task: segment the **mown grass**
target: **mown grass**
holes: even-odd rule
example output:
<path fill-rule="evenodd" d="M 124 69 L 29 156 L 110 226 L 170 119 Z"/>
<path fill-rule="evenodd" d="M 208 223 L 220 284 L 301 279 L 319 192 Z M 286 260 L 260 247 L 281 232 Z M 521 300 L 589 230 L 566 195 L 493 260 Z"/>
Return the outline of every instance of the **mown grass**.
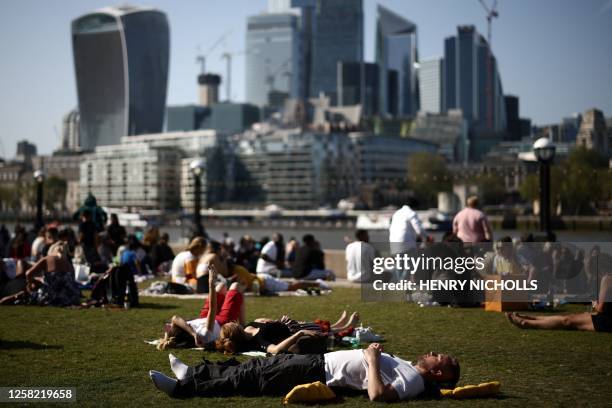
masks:
<path fill-rule="evenodd" d="M 522 331 L 511 326 L 501 314 L 485 312 L 479 309 L 420 308 L 412 304 L 388 303 L 362 303 L 358 290 L 336 289 L 332 295 L 320 297 L 299 297 L 247 298 L 247 313 L 249 319 L 261 316 L 276 317 L 286 313 L 298 319 L 324 318 L 333 320 L 343 310 L 358 310 L 365 323 L 384 335 L 386 349 L 407 359 L 431 350 L 448 352 L 459 358 L 462 368 L 462 384 L 501 380 L 503 393 L 499 398 L 473 401 L 427 400 L 408 402 L 422 406 L 495 406 L 601 406 L 610 404 L 612 377 L 612 334 L 574 332 Z M 0 333 L 0 386 L 76 386 L 79 406 L 162 406 L 173 404 L 188 406 L 280 406 L 280 398 L 241 398 L 172 400 L 154 388 L 147 374 L 150 368 L 169 373 L 167 354 L 142 341 L 159 336 L 163 321 L 172 315 L 195 316 L 201 304 L 199 300 L 143 298 L 141 308 L 124 311 L 112 311 L 100 309 L 78 310 L 35 307 L 0 307 L 3 318 Z M 223 359 L 221 355 L 188 350 L 179 350 L 175 353 L 188 364 L 195 364 L 204 356 L 212 360 Z M 364 406 L 372 404 L 360 395 L 344 398 L 343 406 Z M 565 310 L 583 311 L 583 306 L 573 306 Z"/>

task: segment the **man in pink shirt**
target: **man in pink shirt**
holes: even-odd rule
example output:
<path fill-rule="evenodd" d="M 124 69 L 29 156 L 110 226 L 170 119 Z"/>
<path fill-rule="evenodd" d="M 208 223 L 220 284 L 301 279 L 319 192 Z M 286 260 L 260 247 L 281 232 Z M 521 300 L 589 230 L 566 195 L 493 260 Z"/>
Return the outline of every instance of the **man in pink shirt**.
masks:
<path fill-rule="evenodd" d="M 467 207 L 460 211 L 455 217 L 453 221 L 453 233 L 457 235 L 463 242 L 467 242 L 474 243 L 492 240 L 492 232 L 486 215 L 478 209 L 478 199 L 476 196 L 472 196 L 467 199 Z"/>

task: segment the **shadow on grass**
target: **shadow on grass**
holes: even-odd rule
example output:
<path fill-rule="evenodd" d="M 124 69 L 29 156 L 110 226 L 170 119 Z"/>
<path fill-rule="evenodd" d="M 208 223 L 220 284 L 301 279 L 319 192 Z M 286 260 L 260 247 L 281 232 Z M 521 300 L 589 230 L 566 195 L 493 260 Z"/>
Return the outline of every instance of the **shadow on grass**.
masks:
<path fill-rule="evenodd" d="M 176 309 L 178 308 L 178 306 L 174 305 L 163 304 L 151 303 L 144 303 L 140 302 L 137 308 L 142 309 L 164 310 Z"/>
<path fill-rule="evenodd" d="M 37 343 L 26 341 L 14 341 L 0 340 L 0 350 L 28 349 L 34 350 L 55 349 L 63 349 L 63 346 L 59 345 L 49 345 Z"/>

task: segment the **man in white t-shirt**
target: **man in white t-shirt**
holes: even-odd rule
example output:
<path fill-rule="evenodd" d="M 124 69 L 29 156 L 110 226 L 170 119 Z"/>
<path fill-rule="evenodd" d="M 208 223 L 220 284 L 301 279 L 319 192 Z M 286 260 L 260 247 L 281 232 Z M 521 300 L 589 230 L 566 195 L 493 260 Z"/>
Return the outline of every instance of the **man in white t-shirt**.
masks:
<path fill-rule="evenodd" d="M 416 247 L 416 241 L 419 237 L 423 240 L 425 240 L 425 231 L 417 214 L 410 206 L 404 205 L 393 214 L 389 229 L 389 235 L 390 249 L 392 254 L 402 253 Z"/>
<path fill-rule="evenodd" d="M 270 274 L 277 270 L 276 257 L 277 259 L 277 249 L 276 244 L 273 240 L 269 240 L 263 247 L 259 258 L 256 267 L 256 273 L 265 273 Z"/>
<path fill-rule="evenodd" d="M 256 273 L 261 274 L 279 275 L 279 272 L 284 269 L 284 239 L 281 233 L 274 233 L 272 239 L 265 244 L 262 249 L 256 267 Z"/>
<path fill-rule="evenodd" d="M 281 354 L 263 359 L 252 359 L 246 362 L 219 370 L 212 367 L 206 362 L 194 367 L 188 367 L 171 355 L 171 369 L 178 379 L 171 378 L 157 371 L 150 371 L 150 376 L 157 388 L 174 397 L 184 398 L 196 396 L 211 397 L 237 395 L 252 396 L 271 395 L 284 395 L 297 385 L 318 381 L 323 382 L 329 386 L 366 391 L 371 401 L 398 401 L 417 397 L 425 391 L 427 382 L 442 384 L 453 388 L 459 379 L 460 369 L 457 360 L 445 354 L 431 353 L 420 356 L 415 364 L 383 352 L 383 347 L 377 343 L 372 343 L 367 349 L 339 351 L 317 355 Z"/>
<path fill-rule="evenodd" d="M 352 282 L 369 282 L 373 276 L 372 271 L 374 258 L 378 256 L 376 250 L 369 242 L 369 236 L 367 230 L 357 230 L 355 234 L 356 239 L 357 240 L 347 245 L 345 252 L 345 257 L 347 264 L 347 279 Z"/>

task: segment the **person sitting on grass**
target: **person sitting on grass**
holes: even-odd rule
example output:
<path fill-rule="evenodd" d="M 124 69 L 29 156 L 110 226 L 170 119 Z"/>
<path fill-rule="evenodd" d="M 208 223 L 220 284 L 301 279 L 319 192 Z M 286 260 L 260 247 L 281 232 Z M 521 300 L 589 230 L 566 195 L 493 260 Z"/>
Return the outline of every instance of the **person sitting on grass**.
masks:
<path fill-rule="evenodd" d="M 0 304 L 9 304 L 24 303 L 28 304 L 58 306 L 61 307 L 78 305 L 80 301 L 80 290 L 74 278 L 74 270 L 70 261 L 67 256 L 67 245 L 60 241 L 50 247 L 48 255 L 42 258 L 25 273 L 26 281 L 26 287 L 24 290 L 0 300 Z"/>
<path fill-rule="evenodd" d="M 222 280 L 229 276 L 226 264 L 226 255 L 222 245 L 218 241 L 210 240 L 206 246 L 203 255 L 196 261 L 190 261 L 195 263 L 195 267 L 191 266 L 194 270 L 197 283 L 196 293 L 207 293 L 209 292 L 207 283 L 209 266 L 212 265 Z"/>
<path fill-rule="evenodd" d="M 459 381 L 460 367 L 458 361 L 449 355 L 432 352 L 418 357 L 415 364 L 384 352 L 382 345 L 374 342 L 365 349 L 339 351 L 323 354 L 298 355 L 294 354 L 282 354 L 266 358 L 257 358 L 238 364 L 230 362 L 218 364 L 206 362 L 194 367 L 189 367 L 173 356 L 169 356 L 171 369 L 175 375 L 176 380 L 152 369 L 148 374 L 157 388 L 172 397 L 185 398 L 197 396 L 204 397 L 214 397 L 240 395 L 245 396 L 277 396 L 284 395 L 297 385 L 319 381 L 329 386 L 356 390 L 367 391 L 370 400 L 387 402 L 411 399 L 439 386 L 452 387 Z"/>
<path fill-rule="evenodd" d="M 243 288 L 238 282 L 231 285 L 227 293 L 223 292 L 224 284 L 216 284 L 216 268 L 210 263 L 208 267 L 209 289 L 209 296 L 202 310 L 199 318 L 187 321 L 179 316 L 173 316 L 170 324 L 166 326 L 164 337 L 158 342 L 158 349 L 163 350 L 167 348 L 181 348 L 202 347 L 218 339 L 223 326 L 230 322 L 237 321 L 244 325 L 245 318 Z"/>
<path fill-rule="evenodd" d="M 304 354 L 321 353 L 326 351 L 326 338 L 330 331 L 334 333 L 340 332 L 356 325 L 359 321 L 359 316 L 356 311 L 348 318 L 345 310 L 339 320 L 332 325 L 327 321 L 318 320 L 314 322 L 298 322 L 291 319 L 287 316 L 283 316 L 280 320 L 273 320 L 265 318 L 261 318 L 249 323 L 243 328 L 236 323 L 228 323 L 222 327 L 219 339 L 215 342 L 217 350 L 228 354 L 247 351 L 262 351 L 272 354 L 287 353 Z"/>
<path fill-rule="evenodd" d="M 506 316 L 511 323 L 520 328 L 554 330 L 574 330 L 604 332 L 612 332 L 612 275 L 608 274 L 602 278 L 598 302 L 593 302 L 593 309 L 595 313 L 576 313 L 564 315 L 556 315 L 544 316 L 528 315 L 516 313 L 506 313 Z"/>
<path fill-rule="evenodd" d="M 187 250 L 178 253 L 173 259 L 170 272 L 171 274 L 171 282 L 177 284 L 189 285 L 194 288 L 196 287 L 195 272 L 195 268 L 192 270 L 185 270 L 190 268 L 186 267 L 192 264 L 195 259 L 196 264 L 197 262 L 204 252 L 208 241 L 201 237 L 197 237 L 191 240 Z"/>

